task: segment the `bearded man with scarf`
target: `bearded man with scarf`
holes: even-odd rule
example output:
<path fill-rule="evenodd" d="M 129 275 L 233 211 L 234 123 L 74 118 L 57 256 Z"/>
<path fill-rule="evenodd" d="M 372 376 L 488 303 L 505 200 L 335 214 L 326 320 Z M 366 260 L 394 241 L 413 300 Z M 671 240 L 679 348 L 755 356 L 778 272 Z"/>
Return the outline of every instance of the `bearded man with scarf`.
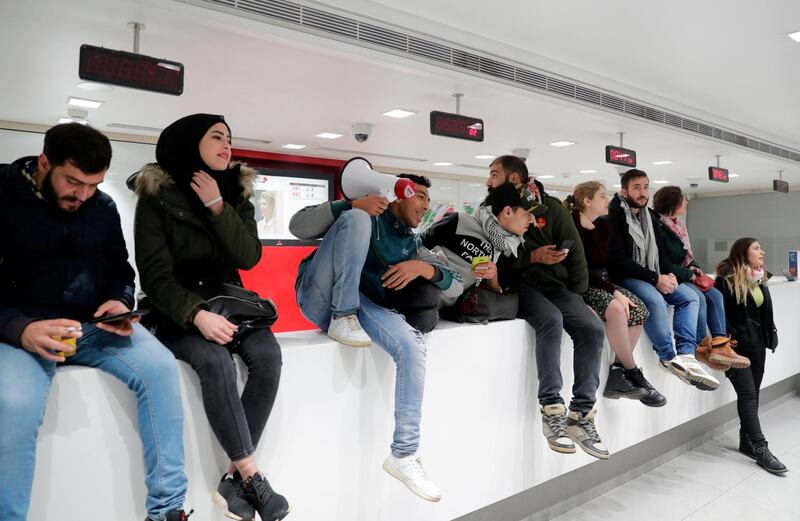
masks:
<path fill-rule="evenodd" d="M 0 167 L 0 351 L 0 520 L 9 521 L 27 520 L 35 463 L 37 437 L 57 364 L 94 367 L 117 377 L 136 394 L 138 426 L 145 460 L 147 493 L 146 508 L 149 521 L 183 521 L 186 516 L 182 509 L 187 487 L 184 471 L 182 407 L 174 357 L 143 327 L 134 320 L 92 325 L 87 322 L 94 317 L 124 313 L 134 307 L 134 272 L 130 264 L 115 201 L 98 189 L 110 164 L 112 151 L 108 138 L 93 128 L 76 123 L 57 125 L 45 133 L 43 153 L 36 157 L 27 157 Z M 94 488 L 94 481 L 109 476 L 84 476 L 77 468 L 71 488 Z M 116 484 L 125 486 L 125 476 L 115 476 Z M 107 462 L 109 475 L 115 472 L 111 461 Z M 107 513 L 96 512 L 96 517 L 108 517 Z"/>
<path fill-rule="evenodd" d="M 621 176 L 621 189 L 609 205 L 609 221 L 611 229 L 611 238 L 609 250 L 609 274 L 612 280 L 640 298 L 650 312 L 650 317 L 645 321 L 644 328 L 659 358 L 660 367 L 688 384 L 702 390 L 716 390 L 719 386 L 719 381 L 705 371 L 695 358 L 695 350 L 704 338 L 698 338 L 699 325 L 699 297 L 695 291 L 677 280 L 670 263 L 658 229 L 660 218 L 655 212 L 647 207 L 649 199 L 649 180 L 644 170 L 630 169 Z M 673 346 L 673 332 L 669 326 L 668 305 L 674 306 L 673 324 L 675 343 Z"/>
<path fill-rule="evenodd" d="M 266 477 L 259 471 L 254 454 L 274 404 L 281 372 L 281 350 L 270 328 L 254 330 L 234 346 L 230 344 L 237 326 L 209 310 L 207 302 L 200 294 L 200 286 L 242 285 L 238 271 L 252 268 L 260 260 L 262 251 L 251 201 L 255 171 L 231 162 L 231 130 L 221 115 L 195 114 L 171 123 L 160 135 L 156 149 L 157 163 L 146 165 L 134 179 L 138 199 L 135 217 L 136 260 L 147 302 L 153 310 L 146 322 L 176 358 L 189 364 L 199 374 L 204 407 L 212 429 L 230 461 L 228 470 L 223 476 L 212 499 L 234 519 L 253 520 L 257 510 L 263 520 L 273 521 L 285 517 L 289 511 L 287 499 L 273 491 Z M 242 357 L 248 369 L 248 378 L 240 398 L 233 353 Z"/>

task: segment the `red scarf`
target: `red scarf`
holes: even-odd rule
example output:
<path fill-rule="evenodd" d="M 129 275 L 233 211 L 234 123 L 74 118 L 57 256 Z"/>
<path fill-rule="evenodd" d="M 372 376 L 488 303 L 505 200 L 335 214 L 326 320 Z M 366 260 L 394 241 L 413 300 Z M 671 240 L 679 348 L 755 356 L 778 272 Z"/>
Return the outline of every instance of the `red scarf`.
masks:
<path fill-rule="evenodd" d="M 680 239 L 686 252 L 685 257 L 682 263 L 682 267 L 688 267 L 694 258 L 691 248 L 691 246 L 687 231 L 682 222 L 678 220 L 662 214 L 660 217 L 661 221 Z"/>

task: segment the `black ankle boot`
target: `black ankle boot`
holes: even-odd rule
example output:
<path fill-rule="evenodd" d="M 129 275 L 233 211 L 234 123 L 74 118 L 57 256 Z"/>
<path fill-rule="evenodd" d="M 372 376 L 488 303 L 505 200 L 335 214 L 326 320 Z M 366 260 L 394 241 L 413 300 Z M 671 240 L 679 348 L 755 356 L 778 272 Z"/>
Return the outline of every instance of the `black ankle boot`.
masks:
<path fill-rule="evenodd" d="M 753 445 L 747 433 L 740 429 L 739 434 L 739 451 L 752 459 L 757 460 Z"/>
<path fill-rule="evenodd" d="M 635 385 L 625 377 L 625 370 L 620 366 L 611 366 L 605 387 L 603 392 L 603 396 L 611 399 L 626 398 L 634 400 L 639 400 L 648 395 L 648 390 Z"/>
<path fill-rule="evenodd" d="M 756 463 L 766 470 L 771 473 L 780 475 L 788 471 L 785 465 L 780 462 L 771 452 L 766 441 L 753 443 Z"/>

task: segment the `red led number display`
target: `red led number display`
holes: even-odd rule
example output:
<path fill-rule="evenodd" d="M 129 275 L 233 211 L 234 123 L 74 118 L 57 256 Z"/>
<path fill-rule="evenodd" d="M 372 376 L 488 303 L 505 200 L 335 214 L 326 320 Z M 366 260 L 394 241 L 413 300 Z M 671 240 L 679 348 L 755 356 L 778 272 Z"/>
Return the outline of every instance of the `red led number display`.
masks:
<path fill-rule="evenodd" d="M 636 166 L 636 151 L 608 145 L 605 148 L 605 159 L 607 163 L 615 164 L 623 166 L 634 167 Z"/>
<path fill-rule="evenodd" d="M 728 170 L 723 168 L 717 167 L 709 167 L 708 172 L 709 180 L 718 182 L 722 182 L 726 183 L 729 182 L 729 174 Z"/>
<path fill-rule="evenodd" d="M 183 91 L 184 66 L 180 63 L 154 58 L 148 56 L 102 48 L 83 44 L 80 50 L 79 76 L 81 79 L 176 95 L 180 95 Z"/>
<path fill-rule="evenodd" d="M 475 141 L 484 141 L 484 125 L 482 119 L 437 111 L 430 112 L 430 131 L 432 135 L 437 135 Z"/>

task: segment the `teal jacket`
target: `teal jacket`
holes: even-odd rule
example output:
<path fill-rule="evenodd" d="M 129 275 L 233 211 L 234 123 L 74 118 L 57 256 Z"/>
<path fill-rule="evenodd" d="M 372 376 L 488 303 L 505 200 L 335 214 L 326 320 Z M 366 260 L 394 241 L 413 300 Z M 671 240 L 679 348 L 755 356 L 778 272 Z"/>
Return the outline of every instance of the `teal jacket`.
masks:
<path fill-rule="evenodd" d="M 360 291 L 374 302 L 380 304 L 384 301 L 384 289 L 381 283 L 381 277 L 390 266 L 408 260 L 422 260 L 434 266 L 436 273 L 430 281 L 442 290 L 444 296 L 460 295 L 463 286 L 460 275 L 446 265 L 446 260 L 439 258 L 424 247 L 420 238 L 412 229 L 399 221 L 389 207 L 382 215 L 371 218 L 372 224 L 370 247 L 361 275 Z M 303 240 L 322 238 L 333 223 L 346 211 L 352 210 L 351 202 L 346 199 L 303 208 L 291 218 L 289 227 L 292 234 Z M 315 252 L 311 252 L 299 265 L 296 289 L 299 282 Z"/>

